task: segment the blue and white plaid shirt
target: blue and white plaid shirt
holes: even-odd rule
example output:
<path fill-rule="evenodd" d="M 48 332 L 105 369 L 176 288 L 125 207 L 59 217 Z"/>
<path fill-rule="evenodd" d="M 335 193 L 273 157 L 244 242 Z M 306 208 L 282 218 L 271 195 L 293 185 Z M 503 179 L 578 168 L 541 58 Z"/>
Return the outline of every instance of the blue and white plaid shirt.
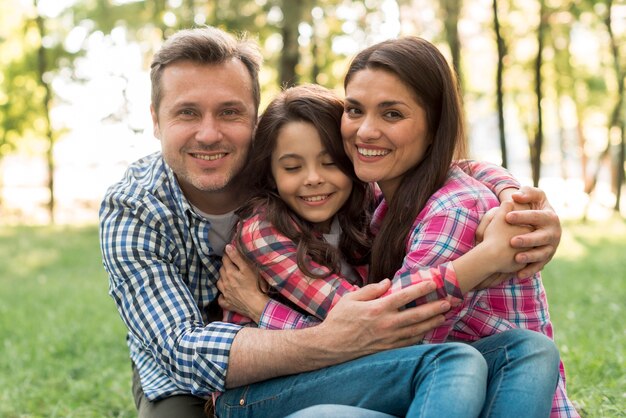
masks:
<path fill-rule="evenodd" d="M 109 291 L 129 332 L 127 337 L 131 358 L 137 368 L 146 398 L 154 400 L 178 394 L 191 394 L 201 397 L 209 397 L 212 392 L 224 390 L 231 344 L 240 326 L 219 322 L 208 323 L 207 310 L 209 305 L 219 295 L 216 285 L 222 258 L 214 252 L 207 239 L 211 222 L 196 214 L 184 196 L 173 173 L 157 152 L 135 162 L 128 169 L 123 179 L 108 189 L 100 208 L 100 237 L 104 266 L 109 275 Z"/>

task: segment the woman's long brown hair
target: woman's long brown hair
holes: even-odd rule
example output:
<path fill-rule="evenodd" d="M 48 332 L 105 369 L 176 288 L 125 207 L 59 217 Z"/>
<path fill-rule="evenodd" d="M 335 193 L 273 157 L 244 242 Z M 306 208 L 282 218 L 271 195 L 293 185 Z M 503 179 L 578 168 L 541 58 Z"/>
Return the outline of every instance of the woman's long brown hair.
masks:
<path fill-rule="evenodd" d="M 331 91 L 317 85 L 302 85 L 284 90 L 270 103 L 260 118 L 242 175 L 242 180 L 252 192 L 252 198 L 237 211 L 242 221 L 263 208 L 266 218 L 279 231 L 297 244 L 298 267 L 310 277 L 321 277 L 311 271 L 309 259 L 325 266 L 335 273 L 340 272 L 340 259 L 341 255 L 350 265 L 363 265 L 369 262 L 371 238 L 369 226 L 374 198 L 371 186 L 359 180 L 355 175 L 352 164 L 344 150 L 340 132 L 341 117 L 344 109 L 343 101 Z M 314 225 L 296 215 L 278 195 L 271 169 L 271 158 L 281 129 L 289 122 L 304 122 L 312 124 L 317 131 L 324 147 L 338 168 L 353 181 L 352 191 L 348 199 L 336 215 L 342 229 L 339 244 L 339 251 L 322 239 L 320 232 L 315 229 Z M 237 243 L 241 252 L 243 246 L 238 238 Z"/>
<path fill-rule="evenodd" d="M 351 63 L 344 82 L 346 89 L 354 74 L 365 69 L 374 69 L 386 71 L 398 77 L 413 94 L 418 104 L 425 110 L 428 127 L 428 135 L 431 142 L 421 162 L 405 173 L 400 184 L 393 197 L 388 203 L 389 209 L 373 242 L 370 273 L 370 281 L 376 282 L 386 278 L 392 278 L 401 267 L 406 253 L 407 240 L 416 218 L 429 199 L 444 183 L 453 159 L 464 155 L 465 149 L 462 107 L 458 85 L 454 74 L 444 57 L 437 48 L 428 41 L 414 36 L 380 42 L 360 52 Z"/>

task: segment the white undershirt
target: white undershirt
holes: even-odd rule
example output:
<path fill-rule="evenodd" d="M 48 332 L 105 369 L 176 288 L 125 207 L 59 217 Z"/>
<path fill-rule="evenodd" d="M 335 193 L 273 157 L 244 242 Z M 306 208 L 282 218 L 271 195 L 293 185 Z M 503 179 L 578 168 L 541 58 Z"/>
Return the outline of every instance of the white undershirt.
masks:
<path fill-rule="evenodd" d="M 342 230 L 336 217 L 331 224 L 330 232 L 326 234 L 323 234 L 324 239 L 331 245 L 336 248 L 338 248 L 339 240 Z M 352 283 L 358 283 L 360 280 L 360 278 L 357 274 L 352 266 L 350 265 L 341 257 L 341 272 L 342 276 Z"/>
<path fill-rule="evenodd" d="M 204 212 L 192 205 L 195 212 L 209 221 L 210 225 L 208 233 L 208 240 L 216 255 L 223 256 L 225 247 L 232 239 L 233 227 L 237 221 L 237 217 L 234 211 L 219 215 L 213 215 Z"/>

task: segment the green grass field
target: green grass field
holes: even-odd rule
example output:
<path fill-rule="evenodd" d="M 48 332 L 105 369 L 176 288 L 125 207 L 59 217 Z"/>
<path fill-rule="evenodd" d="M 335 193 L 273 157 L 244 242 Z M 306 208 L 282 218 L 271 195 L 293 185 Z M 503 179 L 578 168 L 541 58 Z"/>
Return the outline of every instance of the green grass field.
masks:
<path fill-rule="evenodd" d="M 101 264 L 96 228 L 2 227 L 0 231 L 0 404 L 0 417 L 135 417 L 130 392 L 130 370 L 123 325 L 107 292 L 107 280 Z M 626 333 L 624 324 L 626 292 L 626 223 L 618 220 L 596 225 L 565 225 L 565 233 L 557 256 L 544 272 L 544 281 L 548 292 L 557 341 L 568 372 L 569 396 L 578 404 L 584 417 L 626 417 Z"/>

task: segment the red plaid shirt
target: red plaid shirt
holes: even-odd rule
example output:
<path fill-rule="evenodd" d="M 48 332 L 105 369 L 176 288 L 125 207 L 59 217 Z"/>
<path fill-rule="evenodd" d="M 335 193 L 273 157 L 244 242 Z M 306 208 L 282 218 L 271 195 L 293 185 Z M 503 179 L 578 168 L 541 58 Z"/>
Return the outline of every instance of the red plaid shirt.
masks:
<path fill-rule="evenodd" d="M 481 218 L 487 210 L 500 204 L 494 194 L 481 183 L 464 173 L 457 167 L 452 167 L 447 183 L 431 197 L 416 219 L 407 243 L 407 252 L 402 266 L 393 279 L 389 294 L 424 280 L 434 280 L 438 290 L 411 304 L 418 305 L 427 301 L 448 297 L 455 307 L 447 314 L 445 324 L 430 332 L 424 338 L 425 343 L 441 343 L 448 339 L 472 341 L 512 328 L 525 328 L 544 333 L 549 337 L 553 335 L 545 294 L 540 275 L 521 280 L 513 278 L 499 286 L 461 295 L 451 262 L 475 245 L 475 232 Z M 242 222 L 241 239 L 248 257 L 256 259 L 261 267 L 261 276 L 285 298 L 310 316 L 299 313 L 275 301 L 268 302 L 258 326 L 275 329 L 311 326 L 323 319 L 344 293 L 358 288 L 334 273 L 323 279 L 314 279 L 306 276 L 297 267 L 295 244 L 279 233 L 264 219 L 262 213 Z M 561 376 L 555 396 L 551 417 L 577 417 L 578 415 L 566 396 L 564 371 L 561 363 Z M 490 165 L 482 172 L 472 169 L 479 174 L 481 181 L 486 181 L 496 193 L 507 187 L 517 186 L 516 181 Z M 387 211 L 387 204 L 383 200 L 374 214 L 371 230 L 376 233 Z M 226 313 L 224 319 L 244 323 L 251 321 L 232 313 Z M 324 267 L 311 263 L 316 272 L 329 272 Z"/>

